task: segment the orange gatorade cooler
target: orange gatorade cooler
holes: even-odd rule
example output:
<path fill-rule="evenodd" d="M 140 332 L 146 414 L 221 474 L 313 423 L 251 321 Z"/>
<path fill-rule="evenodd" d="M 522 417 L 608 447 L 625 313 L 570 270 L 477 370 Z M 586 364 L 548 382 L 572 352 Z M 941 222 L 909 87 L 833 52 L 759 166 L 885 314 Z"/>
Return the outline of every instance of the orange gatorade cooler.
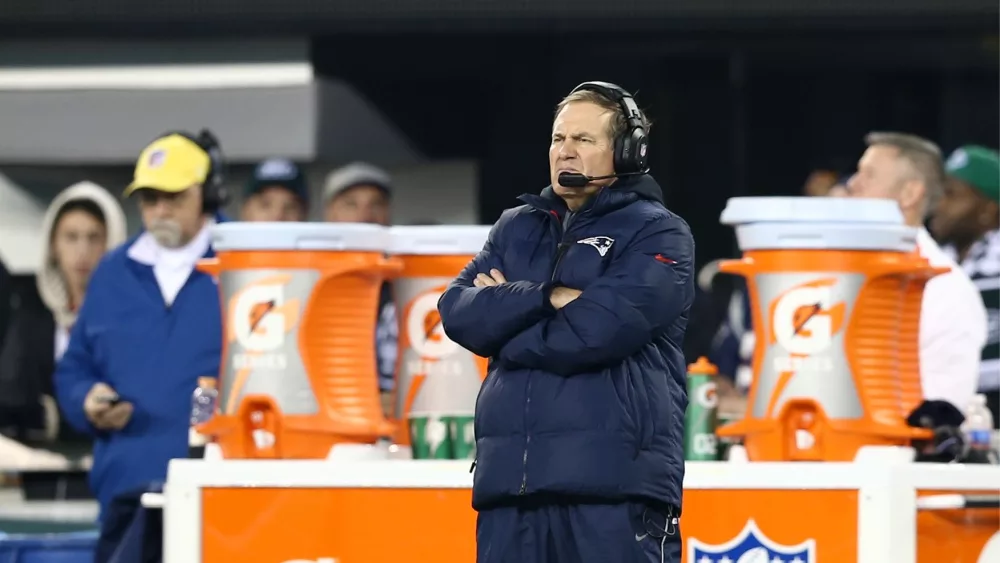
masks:
<path fill-rule="evenodd" d="M 486 373 L 486 360 L 460 347 L 445 335 L 436 303 L 446 287 L 484 246 L 490 230 L 490 226 L 409 226 L 392 228 L 391 253 L 402 260 L 403 270 L 393 284 L 399 322 L 399 351 L 396 392 L 397 443 L 410 445 L 415 459 L 473 459 L 475 443 L 472 424 L 478 391 Z"/>
<path fill-rule="evenodd" d="M 384 227 L 356 224 L 268 223 L 233 222 L 215 226 L 211 235 L 217 258 L 202 261 L 198 268 L 217 276 L 223 311 L 224 345 L 221 371 L 218 415 L 199 429 L 215 438 L 225 458 L 325 458 L 334 444 L 346 442 L 375 442 L 380 436 L 390 436 L 395 428 L 382 415 L 376 378 L 375 329 L 379 291 L 384 279 L 399 270 L 397 261 L 386 258 L 390 235 Z"/>
<path fill-rule="evenodd" d="M 746 277 L 756 344 L 753 356 L 753 375 L 745 418 L 719 429 L 719 436 L 743 438 L 750 461 L 851 461 L 863 445 L 908 445 L 912 439 L 930 437 L 927 431 L 909 427 L 904 419 L 922 401 L 918 348 L 920 310 L 924 285 L 932 277 L 946 270 L 934 269 L 916 251 L 916 229 L 905 226 L 895 201 L 831 198 L 753 197 L 729 199 L 720 221 L 735 227 L 743 259 L 724 262 L 721 270 Z"/>

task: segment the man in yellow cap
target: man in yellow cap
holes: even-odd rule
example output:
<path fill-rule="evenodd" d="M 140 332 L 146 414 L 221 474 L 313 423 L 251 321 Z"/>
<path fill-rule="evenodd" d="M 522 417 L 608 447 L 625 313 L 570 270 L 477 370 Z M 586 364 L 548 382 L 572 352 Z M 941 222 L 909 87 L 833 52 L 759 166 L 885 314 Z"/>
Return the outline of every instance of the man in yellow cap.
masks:
<path fill-rule="evenodd" d="M 936 207 L 930 226 L 937 239 L 947 246 L 943 249 L 957 261 L 977 286 L 987 311 L 988 322 L 987 341 L 983 349 L 979 377 L 979 391 L 985 395 L 994 418 L 994 425 L 1000 426 L 1000 154 L 995 150 L 980 146 L 970 145 L 955 150 L 949 157 L 945 165 L 948 176 L 943 196 Z"/>
<path fill-rule="evenodd" d="M 217 150 L 214 139 L 207 137 L 197 139 L 181 133 L 173 133 L 156 140 L 142 152 L 136 165 L 134 179 L 123 194 L 127 197 L 135 194 L 138 198 L 144 226 L 157 243 L 166 248 L 177 248 L 190 242 L 202 229 L 222 202 L 205 196 L 220 188 L 211 184 L 219 181 L 220 170 L 214 170 L 212 152 Z"/>
<path fill-rule="evenodd" d="M 218 145 L 205 131 L 198 138 L 184 133 L 168 133 L 155 140 L 139 155 L 133 180 L 124 193 L 137 197 L 145 230 L 105 255 L 90 279 L 87 295 L 71 333 L 70 344 L 58 366 L 55 377 L 58 402 L 69 423 L 94 437 L 93 467 L 90 476 L 91 489 L 100 503 L 102 523 L 114 522 L 113 501 L 166 478 L 168 460 L 187 455 L 191 397 L 200 376 L 215 376 L 219 369 L 222 333 L 219 294 L 211 277 L 194 269 L 199 260 L 213 255 L 209 231 L 219 207 L 224 203 Z"/>

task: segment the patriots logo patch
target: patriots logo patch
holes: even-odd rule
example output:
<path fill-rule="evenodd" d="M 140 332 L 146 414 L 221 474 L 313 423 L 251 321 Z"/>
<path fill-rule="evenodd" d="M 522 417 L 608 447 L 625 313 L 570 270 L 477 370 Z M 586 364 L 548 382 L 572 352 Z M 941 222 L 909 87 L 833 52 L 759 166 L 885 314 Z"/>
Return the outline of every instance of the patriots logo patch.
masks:
<path fill-rule="evenodd" d="M 599 253 L 601 257 L 605 257 L 614 242 L 614 239 L 604 236 L 599 236 L 595 237 L 590 237 L 577 241 L 578 244 L 586 244 L 595 248 Z"/>

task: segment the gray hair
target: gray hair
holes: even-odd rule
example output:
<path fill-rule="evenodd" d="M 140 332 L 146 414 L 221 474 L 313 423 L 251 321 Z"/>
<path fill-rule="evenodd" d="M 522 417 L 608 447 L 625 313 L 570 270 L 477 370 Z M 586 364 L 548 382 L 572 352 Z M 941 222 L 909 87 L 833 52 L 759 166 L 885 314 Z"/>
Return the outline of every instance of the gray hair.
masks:
<path fill-rule="evenodd" d="M 868 146 L 881 145 L 897 148 L 900 158 L 906 162 L 924 185 L 926 190 L 924 200 L 924 216 L 929 215 L 943 195 L 946 178 L 941 149 L 933 142 L 915 135 L 896 132 L 872 132 L 865 136 L 865 141 Z"/>
<path fill-rule="evenodd" d="M 555 114 L 558 115 L 568 104 L 582 102 L 594 104 L 612 113 L 612 117 L 609 121 L 609 138 L 613 140 L 628 130 L 628 122 L 621 106 L 616 100 L 607 96 L 600 92 L 592 90 L 579 90 L 569 94 L 560 101 L 556 108 Z M 640 108 L 639 113 L 642 125 L 648 135 L 651 123 L 644 112 Z"/>

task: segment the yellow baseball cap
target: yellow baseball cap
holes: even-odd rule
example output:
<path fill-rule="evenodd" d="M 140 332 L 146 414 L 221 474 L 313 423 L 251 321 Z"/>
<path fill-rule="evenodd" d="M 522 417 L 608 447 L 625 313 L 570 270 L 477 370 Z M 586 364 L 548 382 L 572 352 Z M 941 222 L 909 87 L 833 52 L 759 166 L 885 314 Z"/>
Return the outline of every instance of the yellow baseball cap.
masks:
<path fill-rule="evenodd" d="M 154 141 L 142 151 L 136 164 L 133 180 L 123 192 L 126 197 L 140 189 L 151 189 L 164 192 L 175 193 L 181 192 L 195 185 L 201 185 L 206 181 L 211 165 L 210 155 L 191 139 L 179 134 L 170 134 Z"/>

